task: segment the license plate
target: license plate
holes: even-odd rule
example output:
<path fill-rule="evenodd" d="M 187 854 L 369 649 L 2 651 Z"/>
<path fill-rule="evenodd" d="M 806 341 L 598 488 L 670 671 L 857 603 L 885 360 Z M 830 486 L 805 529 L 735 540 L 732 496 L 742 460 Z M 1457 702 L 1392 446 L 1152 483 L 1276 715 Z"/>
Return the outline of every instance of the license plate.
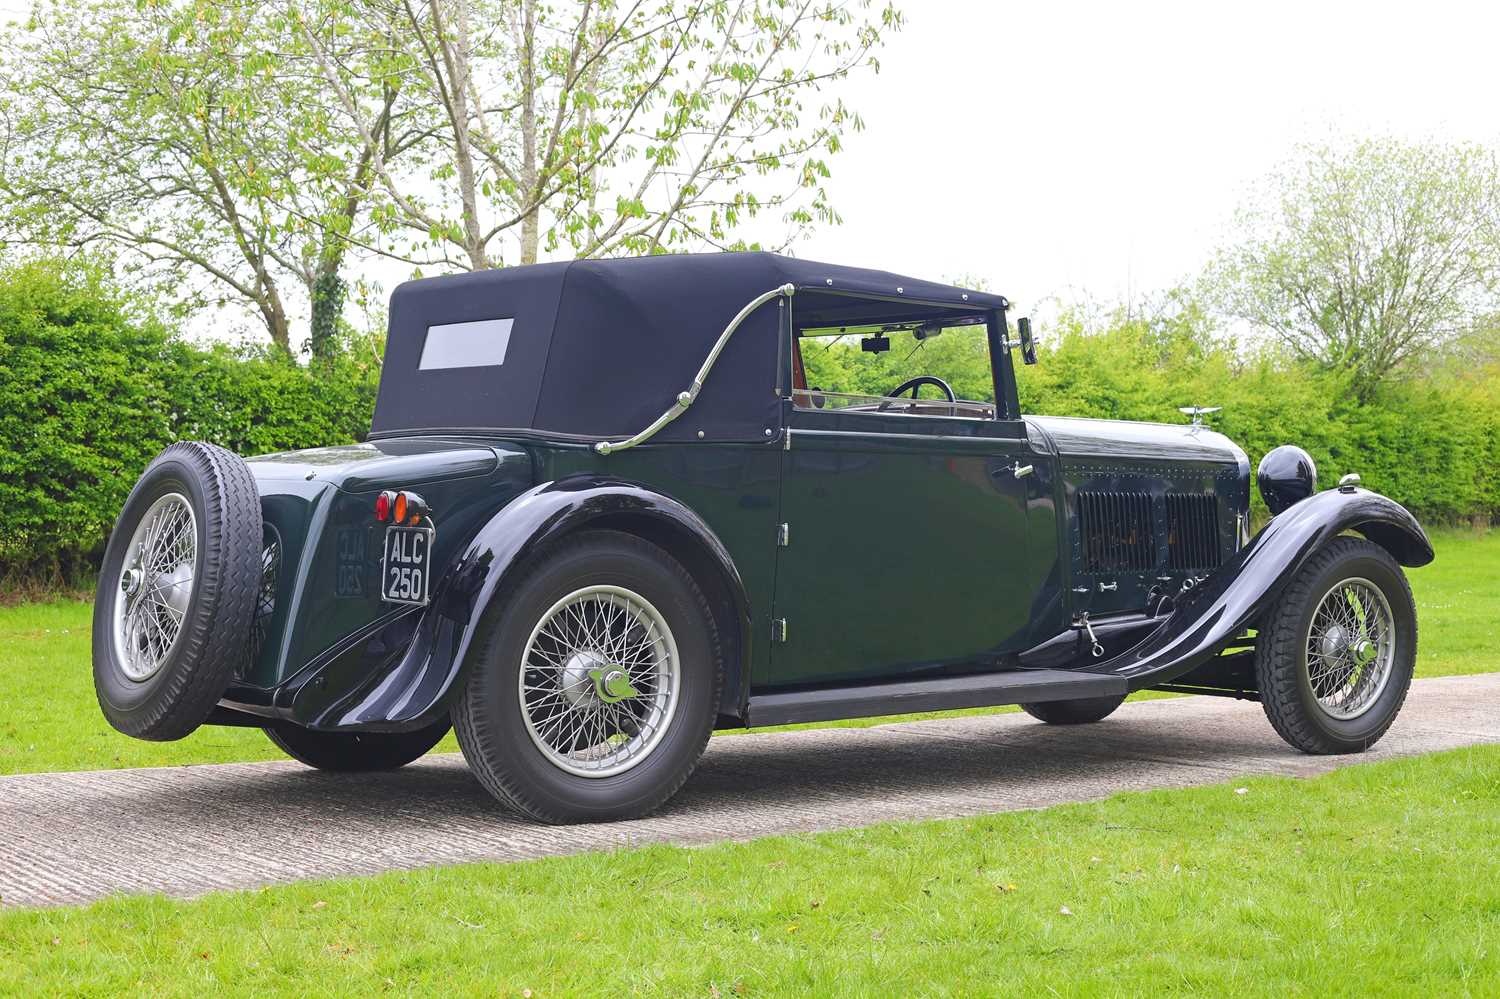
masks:
<path fill-rule="evenodd" d="M 420 605 L 425 605 L 429 598 L 431 547 L 435 531 L 425 527 L 390 526 L 386 529 L 382 567 L 381 598 L 387 602 Z"/>

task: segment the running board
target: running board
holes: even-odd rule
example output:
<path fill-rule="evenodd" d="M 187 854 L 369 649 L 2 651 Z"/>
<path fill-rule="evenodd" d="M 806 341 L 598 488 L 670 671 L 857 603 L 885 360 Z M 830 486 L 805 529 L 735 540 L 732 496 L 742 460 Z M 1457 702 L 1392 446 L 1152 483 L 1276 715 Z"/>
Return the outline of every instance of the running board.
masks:
<path fill-rule="evenodd" d="M 1123 677 L 1063 670 L 1025 670 L 758 695 L 750 696 L 746 716 L 747 727 L 754 727 L 978 707 L 1126 695 L 1129 685 Z"/>

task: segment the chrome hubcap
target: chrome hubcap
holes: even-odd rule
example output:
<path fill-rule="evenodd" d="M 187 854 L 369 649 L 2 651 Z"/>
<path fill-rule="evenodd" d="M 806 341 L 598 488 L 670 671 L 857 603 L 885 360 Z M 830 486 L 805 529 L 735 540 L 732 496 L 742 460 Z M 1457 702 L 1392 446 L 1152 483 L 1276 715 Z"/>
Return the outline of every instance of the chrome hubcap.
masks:
<path fill-rule="evenodd" d="M 559 599 L 539 620 L 525 647 L 519 681 L 521 713 L 529 737 L 550 762 L 571 774 L 588 777 L 607 777 L 627 771 L 647 758 L 661 742 L 675 712 L 681 675 L 675 640 L 662 614 L 640 595 L 620 586 L 589 586 Z"/>
<path fill-rule="evenodd" d="M 560 674 L 558 686 L 567 702 L 573 706 L 587 706 L 597 695 L 594 678 L 605 661 L 596 652 L 588 651 L 577 653 L 570 657 Z"/>
<path fill-rule="evenodd" d="M 1395 639 L 1393 614 L 1381 590 L 1367 579 L 1353 578 L 1336 583 L 1320 600 L 1313 615 L 1306 641 L 1308 680 L 1320 709 L 1334 719 L 1349 720 L 1365 713 L 1382 694 L 1393 670 Z"/>
<path fill-rule="evenodd" d="M 147 681 L 158 672 L 180 639 L 193 591 L 197 564 L 196 520 L 189 500 L 180 493 L 171 493 L 155 501 L 139 522 L 127 548 L 119 582 L 120 597 L 115 600 L 112 631 L 116 656 L 126 677 L 135 682 Z"/>

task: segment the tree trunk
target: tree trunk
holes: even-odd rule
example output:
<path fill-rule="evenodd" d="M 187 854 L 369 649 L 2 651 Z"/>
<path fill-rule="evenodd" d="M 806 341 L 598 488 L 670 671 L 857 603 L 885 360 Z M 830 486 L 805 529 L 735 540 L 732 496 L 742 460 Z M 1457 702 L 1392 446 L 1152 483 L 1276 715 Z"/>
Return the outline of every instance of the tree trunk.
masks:
<path fill-rule="evenodd" d="M 440 38 L 440 43 L 446 53 L 450 72 L 449 116 L 454 138 L 453 151 L 461 201 L 464 245 L 472 271 L 488 268 L 487 242 L 482 233 L 478 213 L 478 186 L 474 165 L 469 127 L 470 77 L 470 38 L 466 3 L 458 5 L 457 28 L 450 36 Z"/>
<path fill-rule="evenodd" d="M 522 225 L 520 256 L 520 263 L 525 264 L 537 263 L 538 257 L 539 233 L 539 212 L 534 210 L 523 218 Z"/>
<path fill-rule="evenodd" d="M 522 99 L 521 118 L 522 161 L 520 171 L 523 203 L 534 202 L 539 193 L 537 151 L 536 84 L 534 39 L 535 35 L 535 8 L 533 3 L 527 1 L 523 6 L 524 23 L 521 50 Z M 540 206 L 534 206 L 522 219 L 520 263 L 529 264 L 537 262 L 538 251 Z"/>
<path fill-rule="evenodd" d="M 258 305 L 273 344 L 285 352 L 290 353 L 289 323 L 284 307 L 274 287 L 268 284 L 263 287 Z"/>

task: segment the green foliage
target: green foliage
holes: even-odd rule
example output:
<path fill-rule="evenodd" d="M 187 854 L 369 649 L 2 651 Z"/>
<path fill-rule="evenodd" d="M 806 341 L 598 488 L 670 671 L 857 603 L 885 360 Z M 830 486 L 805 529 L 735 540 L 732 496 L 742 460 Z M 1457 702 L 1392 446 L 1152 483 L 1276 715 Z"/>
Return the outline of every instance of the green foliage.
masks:
<path fill-rule="evenodd" d="M 179 439 L 202 439 L 248 454 L 349 441 L 367 430 L 380 366 L 373 351 L 360 351 L 307 368 L 296 365 L 280 350 L 237 352 L 223 346 L 204 348 L 180 340 L 112 288 L 98 269 L 41 261 L 0 272 L 0 505 L 7 523 L 0 536 L 0 577 L 72 578 L 90 569 L 128 492 L 146 463 L 167 444 Z"/>
<path fill-rule="evenodd" d="M 321 360 L 325 360 L 335 355 L 338 342 L 339 325 L 348 288 L 346 283 L 336 271 L 321 273 L 313 287 L 313 304 L 308 349 L 312 356 Z"/>
<path fill-rule="evenodd" d="M 263 323 L 271 341 L 290 351 L 293 318 L 315 294 L 318 276 L 340 269 L 350 229 L 363 217 L 370 165 L 359 156 L 359 137 L 336 126 L 334 109 L 321 102 L 320 73 L 281 18 L 282 4 L 244 4 L 210 0 L 38 0 L 25 24 L 0 31 L 0 113 L 7 122 L 5 170 L 0 171 L 0 237 L 40 248 L 96 246 L 117 257 L 123 274 L 184 314 L 232 301 Z"/>
<path fill-rule="evenodd" d="M 1500 159 L 1486 147 L 1369 139 L 1339 148 L 1303 148 L 1295 162 L 1269 178 L 1238 217 L 1239 242 L 1222 254 L 1207 276 L 1220 310 L 1281 342 L 1299 355 L 1351 374 L 1353 390 L 1368 399 L 1386 375 L 1465 337 L 1500 304 L 1500 233 L 1494 221 L 1500 206 Z"/>
<path fill-rule="evenodd" d="M 361 137 L 361 153 L 371 165 L 369 225 L 351 227 L 349 241 L 425 267 L 478 269 L 550 258 L 580 258 L 754 246 L 745 230 L 753 220 L 781 218 L 789 238 L 809 227 L 838 221 L 827 187 L 831 161 L 863 122 L 840 93 L 850 75 L 877 68 L 876 51 L 903 22 L 895 7 L 872 0 L 832 4 L 789 3 L 785 0 L 662 0 L 648 5 L 567 1 L 554 4 L 381 5 L 316 0 L 312 4 L 275 5 L 318 65 L 319 105 L 370 123 L 389 110 L 404 123 L 386 134 L 346 122 L 329 126 L 334 138 Z M 404 150 L 393 166 L 387 151 L 392 144 Z"/>

